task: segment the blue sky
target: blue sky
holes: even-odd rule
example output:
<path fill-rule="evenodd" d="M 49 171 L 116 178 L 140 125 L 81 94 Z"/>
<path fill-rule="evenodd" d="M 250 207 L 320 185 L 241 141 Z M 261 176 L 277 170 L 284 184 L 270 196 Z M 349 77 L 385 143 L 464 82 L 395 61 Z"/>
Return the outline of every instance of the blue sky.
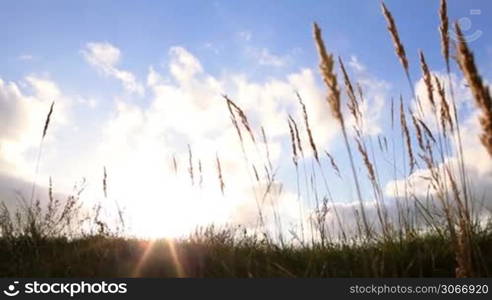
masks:
<path fill-rule="evenodd" d="M 344 59 L 355 79 L 362 82 L 369 98 L 367 110 L 376 116 L 370 123 L 379 134 L 389 134 L 387 116 L 389 99 L 402 93 L 410 106 L 409 88 L 395 54 L 378 1 L 39 1 L 1 1 L 0 10 L 0 40 L 4 41 L 0 51 L 0 78 L 4 83 L 5 95 L 17 95 L 19 103 L 32 103 L 23 107 L 3 95 L 0 103 L 8 112 L 13 111 L 7 129 L 29 138 L 35 130 L 34 114 L 43 112 L 52 95 L 61 107 L 57 116 L 52 141 L 47 142 L 44 169 L 40 178 L 55 175 L 68 186 L 78 177 L 96 178 L 102 164 L 108 163 L 134 174 L 148 170 L 127 162 L 138 159 L 131 154 L 147 155 L 149 160 L 145 166 L 160 165 L 151 159 L 159 154 L 131 143 L 153 148 L 172 149 L 161 156 L 177 152 L 185 159 L 185 142 L 196 142 L 198 148 L 209 154 L 221 149 L 221 144 L 212 150 L 215 141 L 231 142 L 217 131 L 226 124 L 214 119 L 220 118 L 220 111 L 213 103 L 220 100 L 220 91 L 230 93 L 251 114 L 252 120 L 268 121 L 277 150 L 277 162 L 282 162 L 290 155 L 285 131 L 281 131 L 274 118 L 292 111 L 297 103 L 281 97 L 293 97 L 292 92 L 298 86 L 304 87 L 314 118 L 313 122 L 324 147 L 340 158 L 339 165 L 347 167 L 339 134 L 336 129 L 324 134 L 321 126 L 334 125 L 324 104 L 315 97 L 324 91 L 317 69 L 318 59 L 312 37 L 312 24 L 315 20 L 322 27 L 327 49 Z M 385 3 L 393 13 L 410 61 L 413 83 L 416 90 L 421 76 L 417 54 L 419 49 L 424 51 L 430 68 L 437 73 L 445 72 L 441 53 L 439 35 L 438 1 L 389 1 Z M 492 4 L 488 1 L 466 1 L 450 0 L 448 6 L 450 20 L 461 20 L 465 35 L 471 39 L 470 43 L 483 76 L 491 79 L 492 55 L 491 24 Z M 0 132 L 0 140 L 20 154 L 0 158 L 17 167 L 0 169 L 5 174 L 29 181 L 33 174 L 20 172 L 21 166 L 28 169 L 37 151 L 37 142 L 32 142 Z M 353 200 L 345 184 L 336 184 L 333 188 L 345 203 Z M 170 96 L 180 99 L 174 108 L 178 117 L 170 115 L 163 107 Z M 281 174 L 291 192 L 295 190 L 292 170 L 282 169 Z M 169 120 L 162 132 L 156 133 L 151 126 L 163 117 Z M 386 183 L 391 172 L 382 167 L 381 175 Z M 186 109 L 193 109 L 207 114 L 185 115 Z M 179 120 L 198 123 L 182 129 Z M 204 137 L 191 136 L 190 132 L 202 129 Z M 123 186 L 131 180 L 121 177 L 118 182 Z M 464 104 L 463 111 L 468 115 L 472 109 Z M 29 122 L 22 124 L 23 116 L 29 116 Z M 122 188 L 119 195 L 132 194 Z M 165 140 L 162 145 L 155 141 L 155 137 Z M 220 218 L 232 211 L 220 212 Z M 16 86 L 10 90 L 6 85 L 10 83 Z M 266 100 L 279 101 L 275 106 Z M 200 126 L 199 121 L 213 124 Z M 462 77 L 456 72 L 457 83 Z M 229 156 L 230 161 L 240 158 Z M 150 83 L 151 75 L 157 78 Z"/>
<path fill-rule="evenodd" d="M 387 59 L 394 54 L 379 7 L 379 1 L 235 1 L 79 1 L 4 1 L 1 5 L 0 20 L 3 30 L 1 37 L 6 42 L 0 53 L 4 70 L 11 79 L 18 79 L 30 72 L 49 72 L 53 78 L 64 80 L 78 90 L 99 89 L 98 80 L 89 80 L 92 72 L 81 59 L 79 51 L 87 41 L 107 41 L 124 50 L 125 59 L 122 65 L 138 75 L 145 75 L 148 65 L 163 61 L 163 54 L 171 46 L 182 45 L 197 55 L 209 73 L 216 74 L 225 69 L 244 70 L 257 77 L 276 70 L 255 70 L 244 56 L 244 43 L 238 37 L 238 32 L 250 32 L 253 44 L 270 49 L 272 53 L 280 55 L 299 49 L 290 68 L 316 64 L 317 60 L 311 38 L 311 23 L 316 20 L 324 29 L 328 44 L 334 52 L 356 54 L 376 75 L 397 74 L 399 66 L 397 61 Z M 442 66 L 438 48 L 438 1 L 391 1 L 387 2 L 398 22 L 400 32 L 410 57 L 415 60 L 417 49 L 422 49 L 427 53 L 430 66 Z M 450 18 L 469 17 L 474 24 L 471 30 L 487 30 L 490 26 L 490 18 L 486 17 L 492 8 L 492 4 L 486 1 L 449 1 Z M 479 59 L 490 57 L 490 46 L 486 44 L 490 40 L 485 37 L 473 44 Z M 28 54 L 38 58 L 32 62 L 22 64 L 17 60 L 20 54 Z M 478 8 L 483 11 L 481 15 L 470 15 L 469 10 Z M 209 44 L 218 50 L 219 54 L 207 48 Z"/>

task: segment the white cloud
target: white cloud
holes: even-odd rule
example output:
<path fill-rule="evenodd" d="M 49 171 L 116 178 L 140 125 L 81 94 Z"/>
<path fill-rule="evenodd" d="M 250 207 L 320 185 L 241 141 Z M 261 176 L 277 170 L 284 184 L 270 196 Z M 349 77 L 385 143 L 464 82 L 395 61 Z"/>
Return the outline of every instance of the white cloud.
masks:
<path fill-rule="evenodd" d="M 28 76 L 25 80 L 19 84 L 14 82 L 6 82 L 0 79 L 0 117 L 3 121 L 0 125 L 0 173 L 8 174 L 12 176 L 27 179 L 32 177 L 32 173 L 34 169 L 34 157 L 28 153 L 33 148 L 38 147 L 45 119 L 52 101 L 56 102 L 54 113 L 55 117 L 51 120 L 49 129 L 51 134 L 46 137 L 47 142 L 52 141 L 58 128 L 67 122 L 67 112 L 68 100 L 63 97 L 57 85 L 51 80 L 34 76 Z M 19 86 L 26 86 L 24 89 Z"/>
<path fill-rule="evenodd" d="M 108 43 L 96 43 L 92 42 L 86 44 L 86 50 L 83 52 L 88 62 L 97 67 L 101 68 L 106 72 L 110 73 L 112 68 L 119 62 L 121 54 L 119 49 Z"/>
<path fill-rule="evenodd" d="M 91 43 L 87 43 L 85 49 L 81 51 L 88 63 L 89 63 L 97 69 L 101 71 L 107 76 L 109 76 L 119 80 L 127 91 L 141 95 L 144 95 L 144 88 L 136 79 L 132 73 L 128 71 L 120 69 L 117 66 L 121 58 L 121 53 L 119 49 L 109 43 L 105 42 L 100 43 L 92 42 Z"/>
<path fill-rule="evenodd" d="M 98 101 L 96 99 L 92 98 L 87 98 L 79 97 L 76 99 L 78 103 L 86 106 L 92 109 L 95 109 L 97 107 Z"/>
<path fill-rule="evenodd" d="M 265 66 L 280 67 L 282 67 L 288 64 L 289 58 L 288 56 L 280 56 L 272 54 L 269 49 L 265 48 L 261 48 L 249 47 L 247 49 L 247 54 L 249 55 L 258 62 L 258 64 Z"/>
<path fill-rule="evenodd" d="M 355 72 L 361 73 L 365 73 L 366 71 L 366 67 L 361 63 L 357 57 L 357 56 L 352 55 L 354 56 L 351 56 L 349 61 L 348 64 L 354 71 Z"/>
<path fill-rule="evenodd" d="M 170 70 L 171 74 L 181 83 L 185 83 L 192 79 L 195 76 L 203 72 L 201 64 L 197 59 L 182 47 L 172 47 L 169 52 L 171 57 Z"/>

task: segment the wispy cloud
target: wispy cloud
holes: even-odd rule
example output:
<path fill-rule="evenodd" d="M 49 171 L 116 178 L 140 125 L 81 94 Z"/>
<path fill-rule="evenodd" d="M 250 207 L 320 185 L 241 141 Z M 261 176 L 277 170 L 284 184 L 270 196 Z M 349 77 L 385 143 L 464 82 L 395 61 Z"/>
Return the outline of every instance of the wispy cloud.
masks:
<path fill-rule="evenodd" d="M 4 81 L 0 78 L 0 119 L 4 121 L 0 123 L 0 172 L 12 176 L 21 178 L 30 178 L 26 175 L 32 171 L 30 157 L 27 153 L 32 147 L 36 147 L 41 135 L 40 124 L 43 124 L 43 117 L 46 113 L 50 103 L 54 100 L 58 101 L 55 110 L 56 119 L 55 117 L 51 124 L 51 133 L 56 132 L 60 125 L 66 124 L 67 120 L 66 113 L 69 100 L 62 93 L 56 83 L 51 80 L 32 75 L 29 75 L 22 82 Z M 51 140 L 54 135 L 50 135 L 47 140 Z"/>
<path fill-rule="evenodd" d="M 282 67 L 288 64 L 289 60 L 289 56 L 282 56 L 276 55 L 270 52 L 271 51 L 267 48 L 262 48 L 248 47 L 246 51 L 248 55 L 255 59 L 260 65 L 267 66 L 278 67 Z"/>
<path fill-rule="evenodd" d="M 128 71 L 120 69 L 117 66 L 121 58 L 121 52 L 118 48 L 107 42 L 91 42 L 86 44 L 86 47 L 82 51 L 86 61 L 107 76 L 112 77 L 119 80 L 127 92 L 135 93 L 140 95 L 144 95 L 144 88 L 141 83 L 139 83 L 134 75 Z"/>

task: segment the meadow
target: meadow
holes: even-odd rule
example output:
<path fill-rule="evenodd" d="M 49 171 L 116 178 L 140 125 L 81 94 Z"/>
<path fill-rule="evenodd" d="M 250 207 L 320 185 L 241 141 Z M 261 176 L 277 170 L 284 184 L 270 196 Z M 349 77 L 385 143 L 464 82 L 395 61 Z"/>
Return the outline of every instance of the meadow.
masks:
<path fill-rule="evenodd" d="M 479 67 L 458 23 L 453 23 L 448 19 L 446 1 L 442 0 L 439 13 L 442 59 L 447 71 L 447 81 L 430 71 L 423 52 L 419 52 L 419 62 L 413 62 L 408 59 L 403 40 L 399 36 L 397 24 L 388 8 L 382 3 L 382 11 L 402 72 L 394 76 L 403 76 L 408 82 L 413 99 L 405 99 L 401 96 L 386 100 L 391 109 L 387 122 L 391 125 L 391 135 L 374 137 L 365 135 L 364 113 L 361 107 L 365 100 L 364 92 L 346 70 L 343 59 L 332 54 L 319 26 L 313 23 L 313 41 L 318 52 L 320 77 L 325 85 L 327 114 L 336 120 L 342 134 L 348 169 L 341 171 L 336 158 L 319 147 L 311 131 L 309 114 L 302 93 L 297 93 L 297 106 L 304 118 L 297 120 L 292 116 L 286 116 L 285 126 L 289 127 L 291 156 L 282 163 L 292 170 L 297 186 L 300 219 L 296 228 L 283 228 L 279 211 L 266 212 L 264 201 L 278 191 L 277 169 L 282 166 L 274 166 L 269 157 L 268 132 L 253 125 L 239 103 L 227 95 L 218 95 L 230 114 L 223 117 L 231 120 L 242 148 L 244 164 L 251 166 L 251 181 L 257 207 L 257 223 L 254 227 L 243 225 L 218 226 L 212 225 L 199 227 L 189 236 L 169 239 L 146 239 L 125 235 L 125 215 L 117 202 L 116 220 L 109 222 L 100 216 L 101 205 L 88 211 L 80 200 L 83 186 L 65 199 L 58 199 L 50 180 L 46 204 L 36 199 L 34 181 L 31 195 L 20 195 L 18 207 L 13 208 L 3 204 L 0 208 L 0 276 L 9 277 L 490 277 L 492 270 L 492 218 L 484 202 L 490 201 L 489 195 L 477 195 L 467 172 L 460 118 L 451 73 L 452 68 L 459 68 L 473 97 L 479 120 L 481 145 L 492 159 L 492 99 L 490 89 L 480 74 Z M 331 192 L 327 173 L 333 173 L 350 183 L 358 202 L 351 211 L 349 222 Z M 396 182 L 401 175 L 410 176 L 420 169 L 425 169 L 425 192 L 406 176 L 401 185 L 398 198 L 387 199 L 380 173 L 383 168 L 390 168 Z M 416 97 L 410 72 L 411 67 L 420 67 L 427 94 L 426 100 Z M 233 178 L 228 178 L 222 171 L 221 158 L 218 154 L 214 159 L 217 187 L 224 194 Z M 201 184 L 201 163 L 193 165 L 193 150 L 188 146 L 189 163 L 187 170 L 192 185 Z M 49 109 L 42 130 L 38 161 L 42 159 L 41 151 L 52 120 L 56 99 Z M 258 165 L 250 158 L 247 143 L 258 153 L 258 148 L 265 146 L 264 165 Z M 108 174 L 104 168 L 101 193 L 107 198 Z M 312 207 L 310 213 L 300 199 L 306 196 Z M 170 163 L 177 170 L 177 161 L 173 158 Z M 456 40 L 450 37 L 451 30 L 457 34 Z"/>

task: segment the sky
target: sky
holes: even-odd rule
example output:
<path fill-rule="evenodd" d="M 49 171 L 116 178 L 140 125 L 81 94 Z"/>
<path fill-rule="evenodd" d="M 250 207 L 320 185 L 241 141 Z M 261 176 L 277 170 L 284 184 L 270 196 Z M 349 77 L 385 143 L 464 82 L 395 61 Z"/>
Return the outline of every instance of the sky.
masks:
<path fill-rule="evenodd" d="M 35 179 L 40 195 L 52 176 L 57 193 L 67 194 L 85 177 L 88 183 L 82 199 L 89 204 L 106 200 L 108 212 L 114 203 L 121 205 L 132 222 L 132 233 L 156 236 L 177 235 L 188 232 L 198 225 L 214 222 L 253 223 L 256 216 L 251 184 L 251 169 L 245 169 L 244 158 L 222 97 L 225 93 L 244 109 L 260 138 L 260 126 L 264 126 L 269 142 L 271 158 L 283 183 L 271 205 L 278 201 L 287 226 L 292 225 L 298 213 L 295 173 L 291 164 L 287 115 L 292 114 L 302 125 L 302 117 L 295 95 L 296 89 L 302 96 L 307 106 L 314 135 L 319 147 L 332 153 L 343 171 L 348 168 L 348 163 L 338 126 L 331 116 L 325 101 L 326 93 L 318 72 L 318 58 L 312 36 L 312 23 L 316 20 L 322 29 L 327 49 L 345 61 L 354 80 L 360 82 L 367 99 L 363 108 L 366 120 L 366 134 L 374 138 L 389 133 L 389 100 L 402 94 L 407 104 L 411 105 L 410 89 L 395 54 L 378 1 L 20 1 L 0 2 L 0 38 L 3 42 L 0 53 L 0 195 L 10 203 L 15 203 L 14 190 L 29 194 L 29 187 Z M 438 7 L 439 1 L 388 1 L 385 2 L 395 18 L 410 61 L 413 90 L 419 95 L 425 93 L 418 64 L 418 51 L 423 50 L 431 70 L 445 79 L 445 66 L 440 52 Z M 483 0 L 463 1 L 449 0 L 448 7 L 450 20 L 459 20 L 484 78 L 492 79 L 491 2 Z M 478 185 L 486 187 L 492 170 L 486 156 L 480 150 L 473 133 L 478 129 L 470 116 L 474 116 L 474 107 L 460 74 L 454 65 L 452 71 L 465 130 L 470 130 L 470 169 L 485 181 Z M 340 205 L 350 206 L 355 199 L 348 172 L 342 181 L 327 171 L 328 182 Z M 203 187 L 191 188 L 187 175 L 188 143 L 192 150 L 195 170 L 203 163 Z M 41 131 L 51 101 L 55 101 L 55 109 L 49 133 L 43 143 L 39 172 L 35 172 Z M 225 196 L 217 187 L 216 156 L 221 157 L 226 185 Z M 259 149 L 246 144 L 253 163 L 264 164 L 262 143 Z M 102 197 L 101 180 L 104 165 L 108 170 L 109 200 Z M 384 186 L 391 186 L 391 173 L 381 164 L 381 175 Z M 174 174 L 169 162 L 174 155 L 178 158 L 180 174 Z M 299 199 L 309 209 L 309 199 Z"/>

